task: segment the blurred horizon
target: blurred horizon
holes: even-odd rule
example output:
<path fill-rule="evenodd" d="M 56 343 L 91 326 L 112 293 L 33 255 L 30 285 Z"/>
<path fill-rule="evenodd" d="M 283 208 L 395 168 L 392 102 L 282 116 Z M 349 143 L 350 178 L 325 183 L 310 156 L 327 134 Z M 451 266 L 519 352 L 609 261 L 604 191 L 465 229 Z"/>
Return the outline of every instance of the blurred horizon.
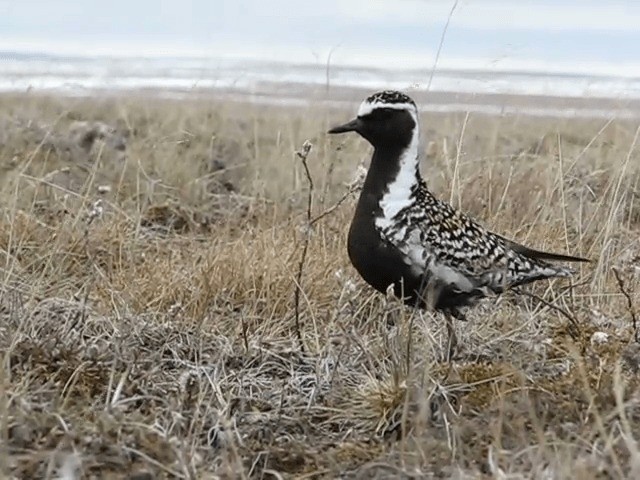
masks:
<path fill-rule="evenodd" d="M 307 64 L 326 64 L 330 57 L 331 64 L 380 68 L 431 69 L 448 18 L 454 5 L 454 1 L 390 0 L 331 0 L 309 3 L 279 0 L 265 4 L 258 0 L 220 1 L 192 0 L 188 2 L 173 0 L 158 2 L 113 0 L 108 6 L 95 0 L 0 0 L 0 52 L 106 57 L 167 57 L 282 61 Z M 640 2 L 623 1 L 606 2 L 566 0 L 555 2 L 541 0 L 513 3 L 490 0 L 458 1 L 451 16 L 438 63 L 439 67 L 490 70 L 525 70 L 571 73 L 588 73 L 621 76 L 640 76 L 640 58 L 636 51 L 640 38 Z"/>
<path fill-rule="evenodd" d="M 96 0 L 0 0 L 0 91 L 60 90 L 72 93 L 94 90 L 160 89 L 184 92 L 196 89 L 229 89 L 253 93 L 291 92 L 291 87 L 326 86 L 336 87 L 417 89 L 443 92 L 540 95 L 574 97 L 640 98 L 640 57 L 635 50 L 640 41 L 640 2 L 622 1 L 604 3 L 591 0 L 533 0 L 511 3 L 494 0 L 427 1 L 423 0 L 331 0 L 312 2 L 243 0 L 137 1 L 113 0 L 107 5 Z"/>

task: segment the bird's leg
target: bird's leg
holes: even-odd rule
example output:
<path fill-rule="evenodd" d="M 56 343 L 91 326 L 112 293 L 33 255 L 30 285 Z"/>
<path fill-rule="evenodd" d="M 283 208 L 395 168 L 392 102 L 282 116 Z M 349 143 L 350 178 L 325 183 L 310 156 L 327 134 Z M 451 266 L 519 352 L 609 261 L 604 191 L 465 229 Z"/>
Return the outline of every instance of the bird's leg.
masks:
<path fill-rule="evenodd" d="M 453 316 L 450 312 L 446 312 L 445 315 L 447 331 L 447 344 L 446 346 L 447 350 L 447 354 L 446 361 L 449 362 L 453 359 L 457 349 L 458 341 L 457 337 L 453 323 Z"/>
<path fill-rule="evenodd" d="M 452 308 L 444 311 L 446 321 L 447 333 L 447 361 L 451 361 L 456 354 L 459 353 L 457 336 L 455 332 L 454 324 L 453 320 L 467 321 L 467 320 L 463 312 L 456 308 Z"/>

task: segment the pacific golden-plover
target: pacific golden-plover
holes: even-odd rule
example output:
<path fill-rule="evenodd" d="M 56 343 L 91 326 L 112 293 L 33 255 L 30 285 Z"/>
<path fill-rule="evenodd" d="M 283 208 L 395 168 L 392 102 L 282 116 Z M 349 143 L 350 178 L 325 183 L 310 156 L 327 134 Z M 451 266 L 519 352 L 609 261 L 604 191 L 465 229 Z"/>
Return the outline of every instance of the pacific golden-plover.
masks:
<path fill-rule="evenodd" d="M 373 146 L 374 150 L 348 235 L 348 252 L 351 262 L 365 281 L 383 294 L 392 286 L 395 295 L 416 308 L 433 308 L 446 314 L 450 355 L 457 343 L 451 318 L 464 319 L 461 308 L 473 305 L 481 298 L 538 280 L 555 277 L 568 277 L 574 273 L 573 269 L 549 263 L 553 261 L 582 262 L 589 260 L 583 258 L 533 250 L 485 229 L 474 220 L 433 195 L 419 172 L 419 117 L 415 102 L 405 94 L 395 91 L 384 91 L 374 94 L 363 101 L 354 120 L 329 130 L 330 135 L 355 131 Z"/>

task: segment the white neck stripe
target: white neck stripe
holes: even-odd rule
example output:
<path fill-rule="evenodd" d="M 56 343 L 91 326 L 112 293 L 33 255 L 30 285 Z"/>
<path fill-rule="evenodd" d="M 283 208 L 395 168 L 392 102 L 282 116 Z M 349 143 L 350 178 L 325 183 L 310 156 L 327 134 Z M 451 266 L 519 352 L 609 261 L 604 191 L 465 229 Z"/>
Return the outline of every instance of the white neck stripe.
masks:
<path fill-rule="evenodd" d="M 417 174 L 419 159 L 419 127 L 417 119 L 413 118 L 416 122 L 415 126 L 413 130 L 410 143 L 401 154 L 399 160 L 399 169 L 395 178 L 387 185 L 387 189 L 379 203 L 382 211 L 382 216 L 376 219 L 376 226 L 384 230 L 394 224 L 393 219 L 399 212 L 412 203 L 411 198 L 412 190 L 416 183 Z"/>

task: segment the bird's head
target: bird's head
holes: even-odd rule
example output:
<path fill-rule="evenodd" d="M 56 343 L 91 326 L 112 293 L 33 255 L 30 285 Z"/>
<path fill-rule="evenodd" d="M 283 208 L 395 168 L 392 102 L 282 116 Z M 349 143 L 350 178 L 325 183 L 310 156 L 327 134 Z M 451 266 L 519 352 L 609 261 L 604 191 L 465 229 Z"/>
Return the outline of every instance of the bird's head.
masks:
<path fill-rule="evenodd" d="M 409 96 L 397 91 L 388 90 L 373 94 L 363 101 L 358 110 L 357 117 L 349 122 L 333 128 L 328 131 L 329 134 L 336 134 L 354 131 L 358 133 L 376 148 L 404 148 L 409 145 L 418 128 L 418 114 L 415 102 Z"/>

